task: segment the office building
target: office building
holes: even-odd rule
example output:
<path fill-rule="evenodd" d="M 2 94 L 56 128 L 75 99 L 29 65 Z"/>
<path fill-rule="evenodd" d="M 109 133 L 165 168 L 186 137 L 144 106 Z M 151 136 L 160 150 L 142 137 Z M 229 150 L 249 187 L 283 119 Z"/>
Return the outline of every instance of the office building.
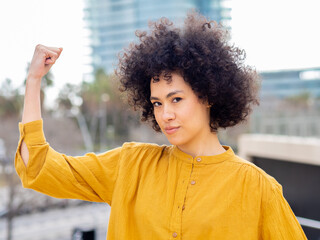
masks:
<path fill-rule="evenodd" d="M 166 17 L 174 21 L 179 21 L 183 20 L 189 10 L 193 9 L 197 9 L 204 15 L 215 21 L 219 22 L 230 29 L 231 10 L 227 5 L 229 1 L 217 0 L 164 0 L 160 1 L 150 0 L 85 0 L 85 21 L 90 32 L 91 63 L 93 71 L 99 68 L 103 68 L 108 72 L 112 72 L 117 62 L 117 54 L 132 41 L 136 40 L 135 33 L 137 29 L 142 30 L 146 30 L 148 26 L 148 22 L 162 17 Z"/>
<path fill-rule="evenodd" d="M 320 68 L 310 68 L 308 69 L 275 71 L 271 72 L 263 72 L 260 74 L 262 77 L 262 85 L 260 93 L 261 99 L 261 105 L 255 109 L 251 118 L 251 132 L 256 133 L 272 134 L 292 136 L 313 137 L 320 137 Z"/>
<path fill-rule="evenodd" d="M 268 98 L 273 97 L 282 99 L 292 97 L 296 97 L 303 94 L 307 94 L 314 98 L 320 98 L 320 68 L 311 68 L 309 69 L 290 70 L 286 70 L 267 72 L 263 72 L 260 74 L 262 78 L 262 82 L 261 95 L 262 98 Z"/>

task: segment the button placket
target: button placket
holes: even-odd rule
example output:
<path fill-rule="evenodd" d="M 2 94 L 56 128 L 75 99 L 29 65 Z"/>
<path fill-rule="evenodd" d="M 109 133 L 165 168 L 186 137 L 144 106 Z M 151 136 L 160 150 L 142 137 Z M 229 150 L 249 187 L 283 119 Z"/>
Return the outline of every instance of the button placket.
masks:
<path fill-rule="evenodd" d="M 183 217 L 184 215 L 185 217 L 186 206 L 187 204 L 187 209 L 192 209 L 192 205 L 188 204 L 189 198 L 191 198 L 195 195 L 193 194 L 196 190 L 197 191 L 196 183 L 198 178 L 197 177 L 199 169 L 199 166 L 197 166 L 199 162 L 199 160 L 198 162 L 196 157 L 192 159 L 192 168 L 190 173 L 189 178 L 187 182 L 188 186 L 185 197 L 184 202 L 182 206 L 180 211 Z M 186 224 L 182 217 L 181 228 L 181 229 L 183 228 L 182 225 Z M 181 237 L 182 236 L 179 236 L 179 240 Z"/>
<path fill-rule="evenodd" d="M 181 176 L 180 174 L 181 179 L 179 181 L 177 188 L 176 196 L 174 205 L 174 212 L 172 213 L 172 217 L 170 225 L 171 231 L 171 239 L 180 239 L 182 215 L 182 209 L 184 202 L 188 186 L 190 182 L 190 176 L 192 172 L 192 167 L 188 164 L 183 164 L 181 171 Z"/>
<path fill-rule="evenodd" d="M 197 183 L 197 173 L 196 171 L 198 163 L 199 163 L 203 160 L 202 159 L 201 157 L 195 157 L 193 160 L 193 167 L 192 172 L 190 178 L 190 185 L 196 185 Z"/>

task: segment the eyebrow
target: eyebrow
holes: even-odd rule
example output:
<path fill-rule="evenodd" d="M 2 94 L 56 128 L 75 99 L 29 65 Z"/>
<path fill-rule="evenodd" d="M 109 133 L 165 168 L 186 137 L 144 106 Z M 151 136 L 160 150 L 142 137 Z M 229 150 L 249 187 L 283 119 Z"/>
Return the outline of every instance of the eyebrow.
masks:
<path fill-rule="evenodd" d="M 183 93 L 183 91 L 181 90 L 178 90 L 171 92 L 167 94 L 166 98 L 170 98 L 172 96 L 178 93 Z M 151 96 L 150 99 L 151 100 L 159 100 L 159 98 Z"/>

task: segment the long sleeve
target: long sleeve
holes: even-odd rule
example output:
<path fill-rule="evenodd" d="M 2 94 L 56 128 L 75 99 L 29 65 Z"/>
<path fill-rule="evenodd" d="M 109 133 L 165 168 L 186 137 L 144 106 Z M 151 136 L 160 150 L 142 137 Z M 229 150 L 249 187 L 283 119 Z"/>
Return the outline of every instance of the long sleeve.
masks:
<path fill-rule="evenodd" d="M 93 153 L 89 153 L 83 156 L 75 157 L 67 156 L 57 152 L 49 146 L 45 139 L 43 131 L 43 123 L 41 119 L 36 121 L 25 124 L 19 124 L 20 138 L 15 158 L 15 164 L 16 170 L 21 179 L 22 183 L 25 188 L 30 188 L 53 197 L 62 198 L 69 198 L 85 200 L 89 201 L 106 202 L 111 205 L 112 196 L 118 173 L 119 163 L 121 148 L 117 148 L 113 150 L 97 155 Z M 21 157 L 20 150 L 22 139 L 26 144 L 29 151 L 29 161 L 26 167 Z"/>
<path fill-rule="evenodd" d="M 282 189 L 281 185 L 277 184 L 275 188 L 271 189 L 268 195 L 268 199 L 263 209 L 262 216 L 261 227 L 262 225 L 262 239 L 283 240 L 291 239 L 298 240 L 307 239 L 304 232 L 294 214 L 289 205 L 285 199 L 282 193 Z"/>

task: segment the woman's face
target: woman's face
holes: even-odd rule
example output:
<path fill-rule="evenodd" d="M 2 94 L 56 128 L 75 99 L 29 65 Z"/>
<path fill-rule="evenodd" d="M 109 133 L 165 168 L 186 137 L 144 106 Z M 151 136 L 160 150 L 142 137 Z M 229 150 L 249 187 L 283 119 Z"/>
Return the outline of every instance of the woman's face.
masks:
<path fill-rule="evenodd" d="M 162 131 L 166 136 L 168 140 L 171 144 L 179 146 L 182 149 L 187 149 L 193 145 L 191 144 L 196 144 L 207 136 L 210 131 L 209 123 L 210 119 L 210 114 L 206 102 L 201 101 L 195 94 L 189 85 L 186 83 L 181 75 L 177 73 L 171 73 L 172 81 L 167 81 L 160 77 L 160 81 L 154 82 L 152 79 L 150 84 L 151 94 L 150 99 L 154 107 L 154 112 L 155 118 Z"/>

